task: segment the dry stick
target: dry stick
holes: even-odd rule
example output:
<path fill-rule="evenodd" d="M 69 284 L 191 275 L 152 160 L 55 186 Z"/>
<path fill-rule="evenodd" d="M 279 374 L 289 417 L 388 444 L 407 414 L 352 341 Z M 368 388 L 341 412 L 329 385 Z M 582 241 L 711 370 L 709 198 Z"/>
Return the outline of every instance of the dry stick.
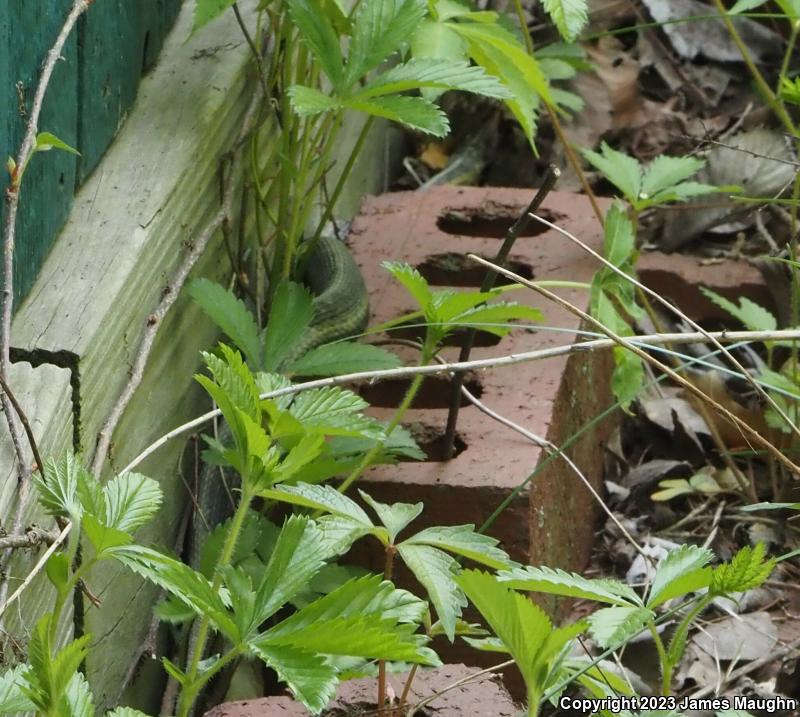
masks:
<path fill-rule="evenodd" d="M 298 384 L 260 395 L 260 399 L 270 399 L 318 388 L 357 382 L 400 378 L 423 374 L 430 375 L 509 366 L 529 361 L 558 357 L 575 352 L 604 349 L 617 345 L 616 341 L 607 338 L 579 342 L 571 344 L 498 357 L 438 365 L 434 364 L 373 371 L 357 372 Z M 130 471 L 172 439 L 200 427 L 222 414 L 219 409 L 213 409 L 171 430 L 149 445 L 119 472 L 124 473 Z M 712 332 L 707 336 L 724 340 L 737 341 L 759 341 L 800 340 L 800 329 L 756 332 L 747 331 L 727 332 Z M 676 344 L 690 344 L 707 339 L 706 333 L 691 333 L 652 334 L 628 337 L 628 341 L 645 345 Z"/>
<path fill-rule="evenodd" d="M 22 174 L 35 151 L 35 144 L 44 98 L 56 64 L 60 58 L 65 43 L 80 16 L 88 9 L 93 0 L 74 0 L 70 11 L 53 45 L 46 55 L 36 89 L 24 135 L 11 175 L 10 184 L 5 193 L 6 213 L 3 235 L 3 279 L 2 308 L 0 312 L 0 376 L 7 380 L 10 370 L 11 323 L 13 310 L 13 265 L 16 234 L 16 220 L 18 212 Z M 22 479 L 27 478 L 29 473 L 26 465 L 19 432 L 7 400 L 7 394 L 3 393 L 0 398 L 20 465 Z"/>
<path fill-rule="evenodd" d="M 145 368 L 155 341 L 156 335 L 164 318 L 176 300 L 190 272 L 216 232 L 231 215 L 237 173 L 241 159 L 237 153 L 232 163 L 221 208 L 208 223 L 191 244 L 190 249 L 166 286 L 158 306 L 147 318 L 146 325 L 137 352 L 128 382 L 105 421 L 99 433 L 92 465 L 92 474 L 99 479 L 110 445 L 111 439 L 124 411 L 142 380 Z M 242 140 L 251 132 L 263 94 L 259 88 L 256 92 L 247 111 L 235 145 L 240 146 Z"/>
<path fill-rule="evenodd" d="M 31 548 L 43 544 L 51 545 L 57 538 L 57 534 L 49 532 L 39 528 L 33 527 L 24 533 L 0 538 L 0 549 Z"/>
<path fill-rule="evenodd" d="M 494 262 L 498 264 L 504 264 L 519 234 L 527 228 L 534 214 L 542 204 L 560 177 L 560 171 L 555 165 L 550 165 L 541 186 L 523 214 L 517 219 L 507 232 L 502 245 L 495 257 Z M 450 399 L 446 428 L 444 435 L 444 458 L 448 460 L 452 458 L 457 421 L 461 402 L 461 390 L 463 383 L 463 373 L 456 373 L 452 379 Z M 476 334 L 476 328 L 469 328 L 458 356 L 458 361 L 468 361 Z M 480 288 L 480 292 L 489 292 L 494 286 L 498 275 L 491 271 L 487 271 Z"/>
<path fill-rule="evenodd" d="M 651 356 L 637 345 L 613 332 L 589 314 L 572 305 L 556 294 L 502 267 L 497 266 L 474 254 L 467 254 L 469 258 L 483 265 L 488 266 L 544 296 L 590 324 L 613 340 L 616 344 L 630 351 L 667 375 L 699 399 L 712 407 L 723 416 L 732 422 L 745 434 L 762 447 L 794 474 L 800 474 L 800 468 L 777 449 L 772 443 L 765 439 L 746 423 L 680 375 L 674 370 Z"/>
<path fill-rule="evenodd" d="M 753 387 L 759 395 L 763 399 L 771 406 L 800 439 L 800 430 L 794 423 L 733 355 L 716 339 L 712 333 L 707 331 L 673 304 L 645 285 L 610 262 L 592 248 L 569 232 L 541 217 L 535 216 L 538 221 L 557 232 L 579 246 L 583 250 L 598 260 L 606 267 L 635 286 L 635 287 L 654 299 L 668 310 L 676 315 L 697 331 L 727 358 L 734 367 Z"/>

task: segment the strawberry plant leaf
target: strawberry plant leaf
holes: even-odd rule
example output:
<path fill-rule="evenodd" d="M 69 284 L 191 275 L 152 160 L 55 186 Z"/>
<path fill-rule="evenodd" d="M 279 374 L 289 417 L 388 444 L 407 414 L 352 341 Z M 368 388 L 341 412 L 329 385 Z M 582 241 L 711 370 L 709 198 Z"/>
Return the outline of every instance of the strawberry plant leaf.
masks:
<path fill-rule="evenodd" d="M 687 544 L 669 552 L 659 564 L 655 573 L 646 605 L 652 609 L 675 597 L 687 594 L 708 586 L 711 576 L 711 570 L 706 568 L 707 564 L 713 559 L 713 554 L 710 550 L 696 546 Z"/>
<path fill-rule="evenodd" d="M 587 599 L 619 606 L 642 606 L 641 599 L 631 587 L 619 581 L 611 579 L 588 579 L 574 573 L 569 573 L 559 569 L 553 569 L 545 566 L 541 567 L 526 566 L 499 573 L 498 578 L 502 583 L 519 590 L 539 592 L 550 594 Z"/>
<path fill-rule="evenodd" d="M 568 42 L 573 42 L 580 35 L 588 20 L 587 0 L 544 0 L 543 7 L 556 26 L 562 38 Z"/>

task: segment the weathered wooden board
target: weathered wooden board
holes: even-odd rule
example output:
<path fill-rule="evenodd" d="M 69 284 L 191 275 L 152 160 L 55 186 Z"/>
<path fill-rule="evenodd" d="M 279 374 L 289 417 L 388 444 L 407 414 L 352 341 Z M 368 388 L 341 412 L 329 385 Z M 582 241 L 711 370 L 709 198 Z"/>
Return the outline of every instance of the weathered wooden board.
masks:
<path fill-rule="evenodd" d="M 70 371 L 50 365 L 45 365 L 34 368 L 28 363 L 16 363 L 11 368 L 9 381 L 28 418 L 40 451 L 46 456 L 59 456 L 72 447 L 73 421 L 71 397 Z M 36 490 L 30 484 L 20 490 L 16 471 L 12 471 L 14 454 L 5 418 L 0 415 L 0 514 L 4 528 L 10 532 L 12 519 L 19 503 L 23 501 L 22 530 L 34 523 L 44 528 L 50 528 L 55 523 L 36 506 Z M 6 659 L 19 658 L 19 645 L 26 645 L 35 620 L 44 612 L 52 607 L 54 592 L 43 573 L 34 579 L 21 598 L 0 620 L 3 635 L 2 652 Z M 15 590 L 43 549 L 16 552 L 9 568 L 8 595 Z M 61 632 L 62 639 L 72 634 L 70 614 L 65 616 Z M 25 443 L 26 459 L 30 465 L 34 457 Z"/>

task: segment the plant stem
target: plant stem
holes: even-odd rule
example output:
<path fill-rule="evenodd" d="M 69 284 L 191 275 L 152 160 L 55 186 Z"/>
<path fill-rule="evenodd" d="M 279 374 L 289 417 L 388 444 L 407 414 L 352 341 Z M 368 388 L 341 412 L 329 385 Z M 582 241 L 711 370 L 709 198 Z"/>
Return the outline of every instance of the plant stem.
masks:
<path fill-rule="evenodd" d="M 192 654 L 186 672 L 187 679 L 186 684 L 181 691 L 177 713 L 179 717 L 187 717 L 200 689 L 210 676 L 206 673 L 198 678 L 198 669 L 206 644 L 210 628 L 210 618 L 206 615 L 201 615 L 197 636 Z M 229 565 L 253 497 L 246 485 L 246 479 L 242 480 L 243 485 L 241 501 L 235 513 L 217 562 L 217 567 Z M 222 579 L 220 570 L 215 570 L 212 586 L 212 590 L 216 592 L 221 587 Z M 217 663 L 214 673 L 222 666 Z"/>
<path fill-rule="evenodd" d="M 386 699 L 386 666 L 384 660 L 380 660 L 378 664 L 379 673 L 378 678 L 378 695 L 376 708 L 380 711 L 383 709 Z M 391 580 L 393 571 L 393 563 L 396 552 L 396 548 L 394 544 L 388 544 L 385 549 L 385 556 L 384 579 Z"/>
<path fill-rule="evenodd" d="M 399 424 L 415 398 L 424 380 L 424 374 L 416 374 L 413 379 L 385 432 L 387 438 Z M 356 467 L 341 484 L 338 489 L 340 493 L 345 493 L 352 483 L 356 481 L 369 466 L 385 445 L 385 439 L 377 442 L 365 455 Z M 425 365 L 429 363 L 433 352 L 426 341 L 423 346 L 420 364 Z"/>
<path fill-rule="evenodd" d="M 747 68 L 760 92 L 775 115 L 793 137 L 797 137 L 797 131 L 794 124 L 783 106 L 767 83 L 755 64 L 747 47 L 730 18 L 726 9 L 721 0 L 714 0 L 714 3 L 727 30 L 738 49 Z"/>
<path fill-rule="evenodd" d="M 671 671 L 667 670 L 668 660 L 666 649 L 654 622 L 650 622 L 648 628 L 652 636 L 658 655 L 661 667 L 662 679 L 662 694 L 667 695 L 671 679 Z"/>

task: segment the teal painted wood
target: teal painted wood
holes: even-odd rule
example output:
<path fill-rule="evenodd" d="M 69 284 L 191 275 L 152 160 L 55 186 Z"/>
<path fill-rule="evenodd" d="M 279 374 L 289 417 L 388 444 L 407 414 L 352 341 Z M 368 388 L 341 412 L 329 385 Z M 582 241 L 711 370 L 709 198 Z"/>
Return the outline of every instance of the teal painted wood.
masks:
<path fill-rule="evenodd" d="M 15 300 L 17 305 L 29 290 L 70 209 L 74 191 L 95 168 L 118 131 L 134 100 L 142 73 L 153 66 L 166 37 L 180 11 L 182 0 L 102 0 L 93 4 L 67 42 L 49 88 L 38 130 L 50 132 L 81 151 L 81 158 L 56 150 L 33 157 L 22 186 L 15 258 Z M 42 61 L 62 25 L 71 4 L 71 0 L 0 0 L 0 147 L 3 159 L 18 151 Z M 7 187 L 7 172 L 0 173 L 0 191 Z M 5 206 L 1 201 L 0 215 L 4 216 Z"/>
<path fill-rule="evenodd" d="M 27 0 L 7 0 L 3 3 L 8 25 L 4 40 L 8 70 L 0 79 L 5 84 L 2 122 L 5 126 L 4 157 L 16 154 L 20 145 L 43 59 L 58 33 L 71 4 L 68 0 L 50 0 L 46 2 L 31 2 Z M 55 151 L 34 155 L 28 167 L 21 188 L 15 257 L 15 296 L 18 301 L 30 288 L 54 238 L 66 219 L 72 200 L 76 175 L 76 158 L 67 152 Z M 57 64 L 43 107 L 38 130 L 51 132 L 74 147 L 77 140 L 77 42 L 74 36 L 69 38 L 62 53 L 63 60 Z M 2 173 L 2 190 L 7 186 L 7 172 Z"/>
<path fill-rule="evenodd" d="M 82 156 L 79 162 L 78 184 L 82 183 L 96 166 L 116 134 L 135 99 L 141 75 L 153 64 L 180 8 L 180 0 L 104 0 L 96 3 L 82 19 L 79 29 L 79 144 Z"/>

